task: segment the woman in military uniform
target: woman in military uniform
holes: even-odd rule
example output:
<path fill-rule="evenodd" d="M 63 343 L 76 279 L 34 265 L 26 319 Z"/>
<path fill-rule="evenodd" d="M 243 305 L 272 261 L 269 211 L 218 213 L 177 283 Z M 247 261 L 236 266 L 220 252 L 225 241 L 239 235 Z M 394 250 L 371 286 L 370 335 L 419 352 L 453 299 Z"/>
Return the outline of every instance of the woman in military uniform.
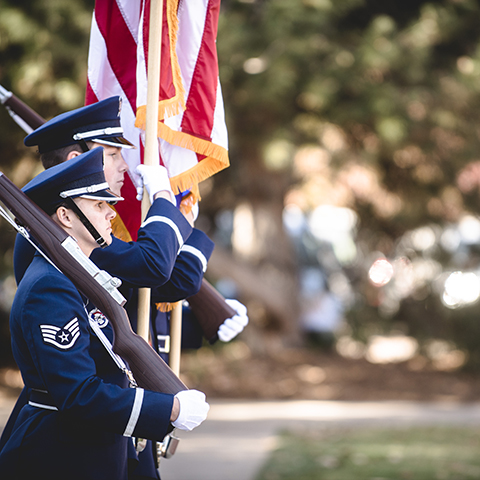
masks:
<path fill-rule="evenodd" d="M 10 436 L 0 454 L 0 477 L 7 479 L 27 479 L 42 477 L 53 479 L 127 479 L 127 446 L 131 436 L 162 440 L 171 423 L 177 428 L 191 430 L 205 419 L 209 407 L 203 394 L 195 390 L 181 392 L 175 396 L 128 387 L 127 378 L 94 332 L 94 318 L 89 318 L 85 307 L 89 301 L 78 292 L 71 281 L 41 256 L 37 254 L 20 283 L 12 306 L 10 322 L 13 353 L 30 396 L 28 402 L 19 413 Z M 44 171 L 25 187 L 24 191 L 68 233 L 77 240 L 79 246 L 87 256 L 99 245 L 74 210 L 79 209 L 107 244 L 111 242 L 111 221 L 116 213 L 107 205 L 120 199 L 108 189 L 103 172 L 103 150 L 97 148 L 65 163 Z M 104 317 L 99 326 L 109 341 L 113 342 L 113 329 Z"/>

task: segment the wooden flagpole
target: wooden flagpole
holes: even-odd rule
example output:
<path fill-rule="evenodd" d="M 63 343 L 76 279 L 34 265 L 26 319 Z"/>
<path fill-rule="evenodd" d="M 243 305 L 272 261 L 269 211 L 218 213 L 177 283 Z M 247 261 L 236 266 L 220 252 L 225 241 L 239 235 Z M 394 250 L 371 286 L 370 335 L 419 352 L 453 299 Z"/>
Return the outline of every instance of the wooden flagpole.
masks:
<path fill-rule="evenodd" d="M 151 0 L 150 10 L 148 61 L 147 95 L 145 141 L 144 164 L 149 165 L 158 165 L 159 157 L 158 128 L 158 108 L 160 85 L 161 48 L 162 36 L 163 12 L 163 0 Z M 181 302 L 179 302 L 171 313 L 170 326 L 170 367 L 178 376 L 180 367 L 181 333 Z M 150 316 L 150 288 L 139 288 L 137 333 L 145 339 L 148 339 Z M 142 202 L 142 220 L 146 217 L 150 204 L 148 196 L 145 191 Z"/>
<path fill-rule="evenodd" d="M 158 124 L 158 108 L 160 76 L 161 50 L 162 23 L 163 9 L 163 0 L 151 0 L 150 7 L 150 21 L 148 51 L 148 70 L 147 93 L 146 117 L 144 165 L 155 165 L 159 163 L 158 154 L 158 140 L 157 136 Z M 138 294 L 138 306 L 137 333 L 146 340 L 148 341 L 150 314 L 150 288 L 140 288 Z M 142 221 L 144 220 L 150 206 L 150 202 L 147 192 L 144 192 L 142 203 Z"/>

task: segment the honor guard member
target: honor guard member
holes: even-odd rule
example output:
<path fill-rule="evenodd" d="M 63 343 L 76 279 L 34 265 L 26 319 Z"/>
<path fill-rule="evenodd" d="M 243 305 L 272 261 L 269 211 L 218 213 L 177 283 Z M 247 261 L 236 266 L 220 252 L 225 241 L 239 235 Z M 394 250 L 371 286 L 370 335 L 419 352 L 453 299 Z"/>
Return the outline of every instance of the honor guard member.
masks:
<path fill-rule="evenodd" d="M 75 157 L 83 150 L 103 144 L 106 152 L 105 174 L 111 189 L 119 195 L 128 167 L 121 154 L 121 148 L 134 148 L 130 142 L 124 138 L 119 116 L 121 105 L 120 97 L 114 96 L 94 104 L 57 116 L 27 136 L 24 143 L 28 146 L 38 146 L 43 165 L 47 168 Z M 181 248 L 168 282 L 163 281 L 161 266 L 154 270 L 152 265 L 157 265 L 158 261 L 148 235 L 141 228 L 136 242 L 123 242 L 115 237 L 111 246 L 103 250 L 98 249 L 92 253 L 92 259 L 98 266 L 119 278 L 128 286 L 152 286 L 154 298 L 153 304 L 163 302 L 175 302 L 189 297 L 198 292 L 210 256 L 213 250 L 213 244 L 203 232 L 194 227 Z M 157 190 L 165 189 L 164 196 L 175 201 L 165 167 L 159 166 L 151 167 L 143 165 L 138 167 L 138 172 L 153 205 Z M 235 300 L 227 300 L 238 313 L 221 326 L 218 333 L 221 341 L 229 341 L 241 331 L 248 322 L 245 307 Z M 169 335 L 168 316 L 154 310 L 152 318 L 157 317 L 158 328 L 153 328 L 153 341 L 163 355 L 168 353 Z M 201 330 L 192 315 L 185 315 L 183 337 L 186 348 L 198 348 L 202 343 Z M 17 284 L 31 257 L 25 251 L 31 247 L 19 236 L 14 252 L 14 265 Z M 133 288 L 128 295 L 124 294 L 128 299 L 127 308 L 132 325 L 136 328 L 137 302 L 137 291 Z M 176 217 L 183 219 L 177 208 Z M 160 218 L 164 216 L 159 212 L 154 218 Z M 168 239 L 163 236 L 163 247 Z M 144 244 L 150 249 L 145 254 Z M 173 212 L 170 206 L 169 214 Z"/>
<path fill-rule="evenodd" d="M 165 168 L 141 166 L 139 174 L 151 198 L 152 209 L 156 209 L 152 217 L 165 219 L 184 236 L 185 241 L 174 263 L 169 280 L 165 283 L 166 271 L 158 262 L 162 255 L 154 255 L 158 250 L 166 247 L 169 237 L 162 234 L 152 240 L 152 225 L 140 229 L 137 242 L 123 242 L 115 237 L 111 245 L 104 249 L 95 249 L 90 257 L 97 265 L 123 281 L 122 292 L 128 299 L 126 308 L 134 330 L 136 326 L 137 304 L 137 289 L 127 287 L 150 286 L 155 297 L 152 303 L 152 343 L 163 357 L 168 360 L 169 334 L 169 314 L 155 310 L 155 302 L 176 302 L 197 293 L 209 258 L 213 249 L 213 244 L 203 232 L 193 228 L 188 236 L 185 232 L 185 220 L 176 208 L 172 208 L 166 200 L 155 200 L 156 191 L 164 189 L 163 199 L 172 200 L 173 195 Z M 124 138 L 119 116 L 121 101 L 119 97 L 112 97 L 100 102 L 57 116 L 25 138 L 26 146 L 38 146 L 43 165 L 47 168 L 74 158 L 86 149 L 102 145 L 105 150 L 105 175 L 111 189 L 119 195 L 128 167 L 121 154 L 121 148 L 134 148 L 132 144 Z M 241 331 L 248 321 L 245 307 L 234 300 L 228 300 L 242 315 L 227 319 L 219 330 L 219 339 L 229 341 Z M 182 325 L 182 346 L 186 348 L 199 348 L 202 343 L 202 332 L 191 312 L 187 310 Z M 34 251 L 21 235 L 17 237 L 14 253 L 15 277 L 19 283 Z M 146 477 L 158 478 L 152 462 L 142 462 L 150 466 L 146 469 L 139 468 Z M 8 438 L 10 427 L 7 423 L 0 445 Z M 25 397 L 25 390 L 14 409 L 19 410 Z M 147 457 L 145 452 L 139 456 Z"/>
<path fill-rule="evenodd" d="M 113 354 L 95 334 L 100 329 L 109 342 L 113 342 L 113 328 L 105 317 L 101 321 L 88 315 L 88 300 L 81 295 L 72 282 L 42 256 L 37 253 L 19 285 L 11 310 L 10 323 L 13 353 L 29 395 L 28 404 L 24 405 L 14 423 L 11 435 L 0 453 L 0 475 L 4 480 L 40 478 L 80 480 L 105 479 L 128 480 L 127 450 L 131 435 L 161 441 L 170 425 L 187 430 L 194 428 L 205 419 L 209 408 L 203 393 L 191 390 L 172 395 L 128 387 L 126 375 L 118 366 Z M 115 214 L 108 204 L 122 199 L 109 190 L 103 172 L 103 149 L 97 148 L 72 160 L 42 172 L 24 188 L 24 192 L 42 208 L 62 228 L 77 241 L 79 247 L 87 257 L 97 246 L 100 239 L 107 244 L 111 244 L 111 222 Z"/>
<path fill-rule="evenodd" d="M 118 277 L 130 286 L 139 287 L 155 287 L 170 281 L 175 283 L 169 285 L 170 292 L 178 294 L 180 299 L 196 293 L 200 287 L 204 267 L 213 250 L 213 244 L 203 232 L 193 229 L 176 207 L 166 169 L 161 166 L 141 169 L 140 177 L 148 192 L 152 202 L 147 219 L 139 230 L 137 242 L 123 242 L 117 238 L 106 248 L 94 253 L 92 259 L 99 267 Z M 25 138 L 26 146 L 37 146 L 45 168 L 70 160 L 84 151 L 102 145 L 105 150 L 105 176 L 112 190 L 119 195 L 128 166 L 122 157 L 121 149 L 134 147 L 123 135 L 120 119 L 121 100 L 118 96 L 59 115 L 47 122 Z M 15 247 L 14 264 L 17 284 L 29 260 L 25 250 Z M 18 236 L 19 242 L 26 243 Z"/>

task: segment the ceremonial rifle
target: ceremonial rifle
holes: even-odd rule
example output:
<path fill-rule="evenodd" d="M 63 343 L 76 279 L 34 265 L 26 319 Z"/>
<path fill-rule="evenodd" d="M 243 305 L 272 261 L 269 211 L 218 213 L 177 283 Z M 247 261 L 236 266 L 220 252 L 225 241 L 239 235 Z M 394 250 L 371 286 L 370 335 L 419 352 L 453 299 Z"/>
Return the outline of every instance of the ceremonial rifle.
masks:
<path fill-rule="evenodd" d="M 198 322 L 201 327 L 205 337 L 210 343 L 214 343 L 217 339 L 217 331 L 221 324 L 227 319 L 235 315 L 236 311 L 227 304 L 224 298 L 207 280 L 203 279 L 198 293 L 187 300 Z M 14 120 L 27 134 L 34 130 L 45 123 L 45 119 L 28 106 L 15 95 L 0 85 L 0 101 L 7 109 Z"/>
<path fill-rule="evenodd" d="M 20 127 L 28 134 L 45 123 L 45 120 L 10 91 L 6 90 L 3 86 L 0 85 L 0 101 L 6 108 L 9 114 Z"/>
<path fill-rule="evenodd" d="M 126 312 L 123 308 L 125 300 L 116 288 L 120 283 L 119 279 L 113 278 L 106 272 L 99 269 L 80 249 L 76 241 L 70 236 L 33 202 L 0 171 L 0 199 L 16 218 L 20 232 L 27 237 L 33 235 L 54 265 L 71 280 L 75 287 L 91 300 L 93 304 L 103 312 L 112 324 L 114 333 L 113 351 L 127 361 L 137 385 L 146 389 L 164 393 L 175 394 L 187 388 L 162 359 L 144 339 L 133 332 Z"/>

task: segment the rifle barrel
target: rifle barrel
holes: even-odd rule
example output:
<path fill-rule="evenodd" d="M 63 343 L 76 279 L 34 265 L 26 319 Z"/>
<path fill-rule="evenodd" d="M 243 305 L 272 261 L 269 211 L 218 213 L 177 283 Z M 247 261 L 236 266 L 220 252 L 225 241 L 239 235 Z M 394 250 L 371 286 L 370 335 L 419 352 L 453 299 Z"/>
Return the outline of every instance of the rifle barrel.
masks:
<path fill-rule="evenodd" d="M 33 130 L 34 130 L 44 124 L 46 120 L 37 113 L 22 101 L 15 95 L 0 85 L 0 102 L 8 109 L 19 117 Z M 26 130 L 21 124 L 20 126 Z"/>

